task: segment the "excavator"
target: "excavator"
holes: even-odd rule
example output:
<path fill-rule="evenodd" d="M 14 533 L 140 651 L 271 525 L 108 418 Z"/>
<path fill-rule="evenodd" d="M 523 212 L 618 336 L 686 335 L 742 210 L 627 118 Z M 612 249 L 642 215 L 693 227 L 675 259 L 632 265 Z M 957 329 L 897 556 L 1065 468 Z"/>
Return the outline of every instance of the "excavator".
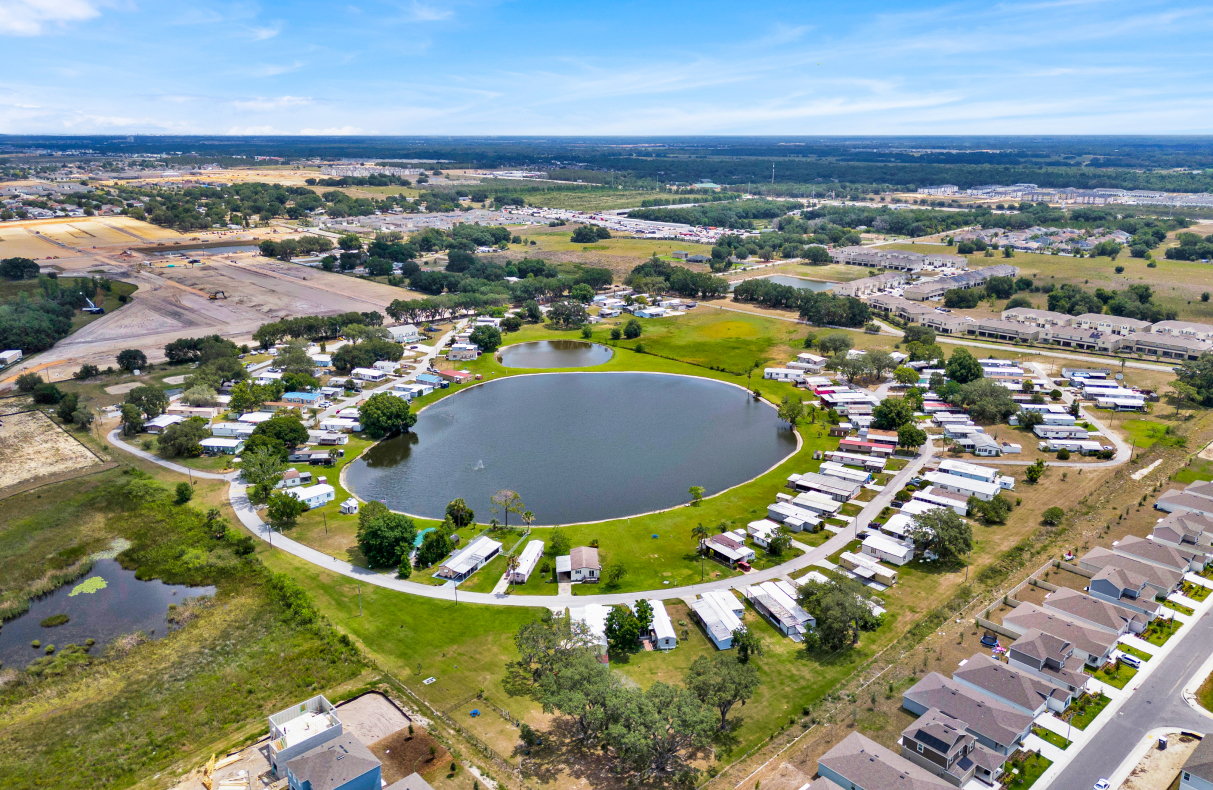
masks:
<path fill-rule="evenodd" d="M 223 290 L 217 290 L 209 294 L 209 300 L 225 299 L 229 298 Z"/>

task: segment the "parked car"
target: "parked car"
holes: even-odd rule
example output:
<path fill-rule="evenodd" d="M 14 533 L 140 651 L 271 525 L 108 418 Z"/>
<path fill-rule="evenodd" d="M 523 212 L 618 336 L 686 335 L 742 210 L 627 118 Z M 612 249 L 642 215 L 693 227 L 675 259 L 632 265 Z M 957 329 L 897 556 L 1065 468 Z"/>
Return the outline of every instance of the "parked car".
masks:
<path fill-rule="evenodd" d="M 1141 661 L 1136 657 L 1126 653 L 1119 654 L 1119 660 L 1123 663 L 1135 669 L 1139 669 L 1141 666 Z"/>
<path fill-rule="evenodd" d="M 1101 779 L 1093 786 L 1093 790 L 1110 790 L 1110 784 L 1107 779 Z"/>

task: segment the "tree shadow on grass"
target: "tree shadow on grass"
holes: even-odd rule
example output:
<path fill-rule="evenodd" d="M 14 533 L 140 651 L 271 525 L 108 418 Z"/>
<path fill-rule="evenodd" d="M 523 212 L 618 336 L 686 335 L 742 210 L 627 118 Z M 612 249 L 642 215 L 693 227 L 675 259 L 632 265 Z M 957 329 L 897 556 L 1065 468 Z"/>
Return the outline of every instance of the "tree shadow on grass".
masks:
<path fill-rule="evenodd" d="M 531 673 L 527 668 L 519 662 L 511 662 L 506 665 L 506 671 L 501 683 L 503 691 L 512 698 L 523 697 L 539 701 L 539 694 L 538 687 L 533 683 Z"/>

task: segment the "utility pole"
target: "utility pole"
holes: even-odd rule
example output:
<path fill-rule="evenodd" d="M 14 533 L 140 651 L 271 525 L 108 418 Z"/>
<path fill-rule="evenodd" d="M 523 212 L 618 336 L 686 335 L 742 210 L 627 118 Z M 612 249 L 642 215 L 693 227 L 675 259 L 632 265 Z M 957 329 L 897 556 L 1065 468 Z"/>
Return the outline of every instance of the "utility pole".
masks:
<path fill-rule="evenodd" d="M 774 184 L 775 174 L 775 164 L 776 163 L 772 162 L 772 174 L 771 181 L 772 185 Z"/>
<path fill-rule="evenodd" d="M 360 589 L 360 584 L 357 585 L 358 594 L 359 610 L 359 617 L 363 616 L 362 615 L 362 609 Z"/>

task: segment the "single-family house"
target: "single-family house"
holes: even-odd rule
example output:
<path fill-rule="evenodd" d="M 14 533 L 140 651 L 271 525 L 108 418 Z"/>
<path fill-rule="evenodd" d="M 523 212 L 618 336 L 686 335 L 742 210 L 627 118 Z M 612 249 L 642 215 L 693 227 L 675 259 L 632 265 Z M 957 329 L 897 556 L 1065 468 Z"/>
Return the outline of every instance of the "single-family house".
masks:
<path fill-rule="evenodd" d="M 1081 670 L 1082 653 L 1066 639 L 1038 629 L 1029 629 L 1007 648 L 1008 665 L 1046 679 L 1078 694 L 1085 688 L 1087 677 Z"/>
<path fill-rule="evenodd" d="M 1154 507 L 1165 512 L 1199 516 L 1213 519 L 1213 484 L 1205 481 L 1196 481 L 1189 484 L 1183 489 L 1171 489 L 1163 493 Z"/>
<path fill-rule="evenodd" d="M 1104 547 L 1096 547 L 1078 560 L 1079 566 L 1088 570 L 1097 572 L 1109 567 L 1127 571 L 1133 574 L 1133 578 L 1125 577 L 1119 581 L 1136 588 L 1141 583 L 1149 585 L 1157 595 L 1165 596 L 1177 591 L 1184 577 L 1181 572 L 1161 567 L 1136 559 L 1120 555 Z M 1151 599 L 1155 596 L 1140 587 L 1145 598 Z"/>
<path fill-rule="evenodd" d="M 1117 636 L 1100 629 L 1084 625 L 1055 611 L 1048 610 L 1027 602 L 1022 602 L 1003 616 L 1002 627 L 1020 636 L 1034 630 L 1065 640 L 1073 648 L 1075 657 L 1091 666 L 1099 666 L 1108 661 L 1118 642 Z M 1060 678 L 1051 676 L 1055 682 Z"/>
<path fill-rule="evenodd" d="M 951 790 L 953 786 L 924 769 L 857 732 L 853 732 L 818 759 L 818 779 L 807 790 L 885 790 L 889 788 L 903 788 L 907 790 Z"/>
<path fill-rule="evenodd" d="M 1137 609 L 1130 608 L 1070 588 L 1060 587 L 1047 595 L 1042 604 L 1044 608 L 1057 612 L 1063 616 L 1085 625 L 1107 631 L 1118 636 L 1141 633 L 1155 616 L 1157 612 L 1147 614 Z"/>
<path fill-rule="evenodd" d="M 221 422 L 210 425 L 212 436 L 221 437 L 236 437 L 248 440 L 256 426 L 248 423 L 234 422 Z"/>
<path fill-rule="evenodd" d="M 564 555 L 556 557 L 556 569 L 559 581 L 594 583 L 600 582 L 601 572 L 597 548 L 591 547 L 573 547 L 568 555 Z"/>
<path fill-rule="evenodd" d="M 1070 689 L 1038 675 L 1030 673 L 1009 664 L 996 660 L 987 654 L 977 653 L 962 663 L 952 674 L 952 679 L 1028 715 L 1035 717 L 1046 711 L 1063 712 L 1073 699 L 1073 693 Z"/>
<path fill-rule="evenodd" d="M 481 535 L 464 548 L 455 553 L 442 564 L 435 576 L 451 579 L 457 582 L 462 581 L 494 558 L 502 549 L 502 543 L 491 539 L 486 535 Z"/>
<path fill-rule="evenodd" d="M 1031 730 L 1033 717 L 972 688 L 933 672 L 926 676 L 903 694 L 902 707 L 920 717 L 933 708 L 966 723 L 966 730 L 975 736 L 982 745 L 1000 755 L 1008 755 L 1014 752 Z"/>
<path fill-rule="evenodd" d="M 292 706 L 268 717 L 270 739 L 268 749 L 271 769 L 278 778 L 286 776 L 286 765 L 288 761 L 342 735 L 344 726 L 337 716 L 335 707 L 321 694 L 300 704 Z"/>
<path fill-rule="evenodd" d="M 1181 767 L 1179 790 L 1213 790 L 1213 737 L 1204 737 Z"/>
<path fill-rule="evenodd" d="M 311 484 L 313 476 L 311 471 L 307 470 L 302 471 L 292 468 L 283 472 L 282 479 L 277 485 L 278 488 L 294 488 L 300 486 Z"/>
<path fill-rule="evenodd" d="M 286 492 L 298 499 L 306 505 L 309 510 L 319 507 L 335 499 L 335 490 L 332 486 L 324 483 L 307 486 L 301 486 L 289 489 Z"/>
<path fill-rule="evenodd" d="M 1205 569 L 1206 554 L 1181 549 L 1148 539 L 1134 536 L 1125 536 L 1113 542 L 1112 551 L 1117 554 L 1181 573 L 1194 572 L 1199 573 Z"/>
<path fill-rule="evenodd" d="M 287 761 L 285 765 L 288 790 L 381 790 L 383 784 L 381 763 L 367 747 L 352 734 L 344 733 Z"/>
<path fill-rule="evenodd" d="M 1191 551 L 1207 552 L 1213 549 L 1213 518 L 1203 516 L 1185 511 L 1170 514 L 1159 521 L 1155 526 L 1151 538 L 1156 541 Z"/>
<path fill-rule="evenodd" d="M 1002 773 L 1006 757 L 983 747 L 968 730 L 968 724 L 935 709 L 931 709 L 903 730 L 900 746 L 902 756 L 955 787 L 966 787 L 977 779 L 980 786 L 995 782 Z"/>
<path fill-rule="evenodd" d="M 643 306 L 634 310 L 633 313 L 636 317 L 643 318 L 657 318 L 667 316 L 667 311 L 664 307 L 652 306 Z"/>

